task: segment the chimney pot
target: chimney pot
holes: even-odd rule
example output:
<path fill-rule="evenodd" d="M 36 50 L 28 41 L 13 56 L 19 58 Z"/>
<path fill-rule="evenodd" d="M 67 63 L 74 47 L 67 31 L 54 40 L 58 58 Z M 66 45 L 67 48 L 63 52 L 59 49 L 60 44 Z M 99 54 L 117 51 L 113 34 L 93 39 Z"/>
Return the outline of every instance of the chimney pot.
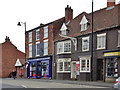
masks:
<path fill-rule="evenodd" d="M 115 0 L 107 0 L 107 8 L 111 7 L 115 5 Z"/>

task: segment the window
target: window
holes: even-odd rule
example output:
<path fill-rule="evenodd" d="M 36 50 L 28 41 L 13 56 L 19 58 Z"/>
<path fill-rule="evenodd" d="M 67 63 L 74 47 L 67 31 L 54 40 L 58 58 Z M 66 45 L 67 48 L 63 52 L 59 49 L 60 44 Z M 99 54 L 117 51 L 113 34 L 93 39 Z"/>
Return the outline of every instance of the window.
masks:
<path fill-rule="evenodd" d="M 85 37 L 83 38 L 82 39 L 82 51 L 89 51 L 89 37 Z"/>
<path fill-rule="evenodd" d="M 36 40 L 40 40 L 40 30 L 36 30 Z"/>
<path fill-rule="evenodd" d="M 106 33 L 102 34 L 98 34 L 97 37 L 97 49 L 105 49 L 106 45 Z"/>
<path fill-rule="evenodd" d="M 44 28 L 44 38 L 48 38 L 48 26 L 47 26 L 45 27 Z"/>
<path fill-rule="evenodd" d="M 57 72 L 70 72 L 71 70 L 71 62 L 70 64 L 71 60 L 70 58 L 66 58 L 64 59 L 58 59 L 57 64 Z"/>
<path fill-rule="evenodd" d="M 57 45 L 57 54 L 66 53 L 71 53 L 71 41 L 67 41 L 65 42 L 59 42 Z"/>
<path fill-rule="evenodd" d="M 36 77 L 36 63 L 31 63 L 30 66 L 30 76 L 32 77 Z"/>
<path fill-rule="evenodd" d="M 88 27 L 89 23 L 88 25 L 88 20 L 87 20 L 85 15 L 84 15 L 80 23 L 81 27 L 81 31 L 84 31 L 88 29 Z"/>
<path fill-rule="evenodd" d="M 29 57 L 32 57 L 32 44 L 29 44 Z"/>
<path fill-rule="evenodd" d="M 39 50 L 40 52 L 40 42 L 36 42 L 36 56 L 39 56 L 40 55 Z"/>
<path fill-rule="evenodd" d="M 61 32 L 61 34 L 66 35 L 67 33 L 66 29 L 67 30 L 66 24 L 65 26 L 65 24 L 64 22 L 60 30 Z"/>
<path fill-rule="evenodd" d="M 86 57 L 84 58 L 80 58 L 80 72 L 90 72 L 90 57 Z"/>
<path fill-rule="evenodd" d="M 110 58 L 106 60 L 106 77 L 118 77 L 118 59 L 116 58 Z"/>
<path fill-rule="evenodd" d="M 120 31 L 118 31 L 118 47 L 120 47 Z"/>
<path fill-rule="evenodd" d="M 81 24 L 81 31 L 84 31 L 88 29 L 87 23 L 85 24 Z"/>
<path fill-rule="evenodd" d="M 44 55 L 48 55 L 48 40 L 44 40 Z"/>
<path fill-rule="evenodd" d="M 29 42 L 32 42 L 32 32 L 29 32 Z"/>

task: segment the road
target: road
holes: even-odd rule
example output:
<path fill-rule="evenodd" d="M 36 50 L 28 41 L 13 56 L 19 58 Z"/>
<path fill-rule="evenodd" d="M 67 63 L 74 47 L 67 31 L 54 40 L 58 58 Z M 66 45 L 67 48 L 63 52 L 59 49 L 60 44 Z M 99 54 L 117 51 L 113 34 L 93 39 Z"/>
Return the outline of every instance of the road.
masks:
<path fill-rule="evenodd" d="M 65 83 L 51 82 L 47 82 L 47 80 L 43 81 L 45 80 L 35 79 L 15 79 L 15 80 L 11 78 L 6 78 L 2 79 L 2 88 L 105 88 L 107 87 L 93 86 L 84 85 L 70 84 Z"/>

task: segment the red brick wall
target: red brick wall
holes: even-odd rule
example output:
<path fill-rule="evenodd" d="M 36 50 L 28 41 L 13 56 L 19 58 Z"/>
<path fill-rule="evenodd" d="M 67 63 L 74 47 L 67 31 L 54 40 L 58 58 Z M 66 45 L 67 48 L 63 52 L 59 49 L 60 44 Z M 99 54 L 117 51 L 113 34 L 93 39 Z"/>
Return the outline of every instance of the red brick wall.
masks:
<path fill-rule="evenodd" d="M 107 0 L 107 7 L 111 7 L 115 5 L 115 0 Z"/>
<path fill-rule="evenodd" d="M 10 41 L 6 41 L 6 42 L 2 44 L 2 77 L 9 77 L 7 76 L 11 73 L 9 72 L 12 72 L 13 69 L 16 70 L 15 66 L 14 66 L 16 62 L 17 58 L 23 59 L 23 61 L 25 56 L 24 53 L 20 52 L 22 51 L 17 50 L 17 49 Z"/>

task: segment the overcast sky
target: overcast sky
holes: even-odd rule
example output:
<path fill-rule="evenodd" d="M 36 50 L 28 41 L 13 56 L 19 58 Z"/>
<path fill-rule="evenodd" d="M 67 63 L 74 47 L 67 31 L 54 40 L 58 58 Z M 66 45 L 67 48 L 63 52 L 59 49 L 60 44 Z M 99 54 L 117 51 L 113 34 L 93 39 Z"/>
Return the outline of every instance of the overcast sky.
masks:
<path fill-rule="evenodd" d="M 92 12 L 91 11 L 92 0 L 1 0 L 0 3 L 0 43 L 2 43 L 5 41 L 5 37 L 8 36 L 13 44 L 20 50 L 24 52 L 25 49 L 23 48 L 25 47 L 24 44 L 25 39 L 24 38 L 24 25 L 20 26 L 17 26 L 17 24 L 20 20 L 20 22 L 25 22 L 26 20 L 27 26 L 27 30 L 33 29 L 34 28 L 40 25 L 40 23 L 46 24 L 60 18 L 65 16 L 65 8 L 68 4 L 73 10 L 73 17 L 75 17 L 80 14 L 80 13 L 84 11 L 88 13 Z M 107 0 L 94 0 L 94 11 L 98 10 L 107 6 Z M 116 0 L 116 4 L 120 1 L 120 0 Z"/>

